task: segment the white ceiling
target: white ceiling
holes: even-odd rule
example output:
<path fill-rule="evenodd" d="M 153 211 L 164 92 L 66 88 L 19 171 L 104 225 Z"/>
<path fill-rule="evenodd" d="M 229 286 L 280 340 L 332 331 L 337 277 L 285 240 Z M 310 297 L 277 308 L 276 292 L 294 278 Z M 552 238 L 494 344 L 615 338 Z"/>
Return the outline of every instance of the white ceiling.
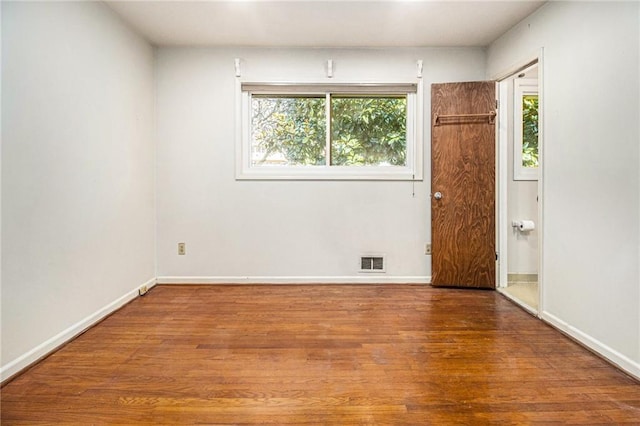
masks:
<path fill-rule="evenodd" d="M 412 47 L 435 46 L 486 46 L 542 5 L 545 1 L 414 1 L 320 1 L 306 0 L 288 1 L 248 0 L 222 1 L 218 0 L 200 1 L 132 1 L 106 0 L 107 4 L 138 32 L 155 45 L 239 46 L 282 47 Z"/>

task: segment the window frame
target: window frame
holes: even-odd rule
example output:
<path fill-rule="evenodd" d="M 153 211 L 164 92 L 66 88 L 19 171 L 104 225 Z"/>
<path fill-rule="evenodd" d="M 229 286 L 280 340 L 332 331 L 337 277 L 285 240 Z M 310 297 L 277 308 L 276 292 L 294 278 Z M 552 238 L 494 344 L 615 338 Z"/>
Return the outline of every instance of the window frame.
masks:
<path fill-rule="evenodd" d="M 538 181 L 538 174 L 539 167 L 526 167 L 522 166 L 523 132 L 522 118 L 523 112 L 522 104 L 524 96 L 531 95 L 537 95 L 539 100 L 538 79 L 527 79 L 523 78 L 514 80 L 514 124 L 513 147 L 513 181 Z"/>
<path fill-rule="evenodd" d="M 356 83 L 348 82 L 331 83 L 305 82 L 294 83 L 280 82 L 247 82 L 237 79 L 236 84 L 236 180 L 399 180 L 410 181 L 423 179 L 423 89 L 421 80 L 401 83 L 395 82 Z M 397 95 L 399 90 L 406 90 L 407 100 L 407 133 L 406 166 L 337 166 L 328 164 L 321 166 L 255 166 L 251 164 L 251 99 L 253 94 L 268 95 L 324 95 L 329 100 L 328 93 L 341 94 L 349 93 L 356 95 Z M 327 128 L 327 147 L 329 151 L 330 128 Z M 415 90 L 408 91 L 407 86 L 415 87 Z M 326 112 L 330 121 L 329 111 Z M 330 109 L 329 102 L 326 110 Z"/>

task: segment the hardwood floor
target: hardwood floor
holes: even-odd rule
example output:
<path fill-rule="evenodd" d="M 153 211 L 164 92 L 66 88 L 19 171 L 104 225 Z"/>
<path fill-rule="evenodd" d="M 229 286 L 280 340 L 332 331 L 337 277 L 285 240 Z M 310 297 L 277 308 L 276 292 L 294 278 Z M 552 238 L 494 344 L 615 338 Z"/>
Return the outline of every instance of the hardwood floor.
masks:
<path fill-rule="evenodd" d="M 494 291 L 442 289 L 413 285 L 357 286 L 322 285 L 266 286 L 157 286 L 2 388 L 1 424 L 266 424 L 526 424 L 530 423 L 613 424 L 640 424 L 640 384 L 525 312 Z"/>

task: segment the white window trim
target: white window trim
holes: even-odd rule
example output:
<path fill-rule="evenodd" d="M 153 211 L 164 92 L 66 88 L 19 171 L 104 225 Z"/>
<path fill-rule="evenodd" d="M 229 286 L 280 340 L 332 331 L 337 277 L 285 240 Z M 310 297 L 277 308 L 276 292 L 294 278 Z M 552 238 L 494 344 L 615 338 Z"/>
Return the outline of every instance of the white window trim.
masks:
<path fill-rule="evenodd" d="M 242 84 L 250 84 L 240 79 L 236 79 L 236 176 L 236 180 L 389 180 L 418 181 L 423 180 L 424 145 L 423 141 L 424 117 L 423 108 L 424 98 L 422 80 L 409 82 L 416 85 L 416 93 L 407 95 L 407 166 L 387 166 L 383 167 L 373 166 L 275 166 L 262 167 L 251 166 L 251 135 L 250 122 L 251 117 L 249 92 L 242 90 Z M 276 93 L 279 85 L 304 85 L 323 84 L 314 82 L 288 83 L 283 82 L 257 83 L 250 82 L 257 85 L 272 85 Z M 373 82 L 361 83 L 344 82 L 338 83 L 356 86 L 394 85 L 399 82 Z"/>
<path fill-rule="evenodd" d="M 514 153 L 513 164 L 514 180 L 531 181 L 538 181 L 538 168 L 526 167 L 522 165 L 523 132 L 522 119 L 522 99 L 524 95 L 539 95 L 538 86 L 538 81 L 535 79 L 514 79 L 514 145 L 513 149 Z"/>

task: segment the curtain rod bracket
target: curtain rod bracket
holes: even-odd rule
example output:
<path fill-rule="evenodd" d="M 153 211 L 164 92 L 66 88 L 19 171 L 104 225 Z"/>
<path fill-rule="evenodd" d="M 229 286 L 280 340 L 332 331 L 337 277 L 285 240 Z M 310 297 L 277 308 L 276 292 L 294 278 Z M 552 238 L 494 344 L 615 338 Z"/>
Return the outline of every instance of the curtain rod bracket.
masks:
<path fill-rule="evenodd" d="M 327 60 L 327 78 L 333 78 L 333 61 L 334 60 L 331 59 Z"/>
<path fill-rule="evenodd" d="M 241 62 L 240 58 L 235 58 L 235 76 L 237 77 L 241 77 L 241 69 L 240 62 Z"/>

